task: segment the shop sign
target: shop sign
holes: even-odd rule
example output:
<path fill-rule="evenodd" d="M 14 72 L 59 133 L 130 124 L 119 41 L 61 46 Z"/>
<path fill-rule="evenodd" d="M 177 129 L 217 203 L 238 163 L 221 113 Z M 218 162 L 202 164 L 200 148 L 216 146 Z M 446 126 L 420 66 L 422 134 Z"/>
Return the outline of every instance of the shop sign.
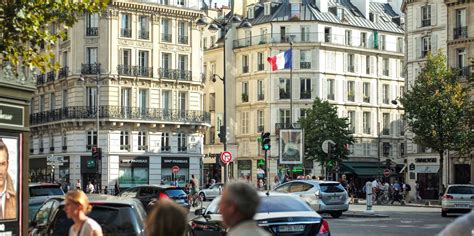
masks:
<path fill-rule="evenodd" d="M 435 163 L 437 162 L 437 158 L 415 158 L 415 162 L 418 163 Z"/>
<path fill-rule="evenodd" d="M 184 158 L 166 157 L 162 157 L 162 168 L 170 168 L 174 166 L 177 166 L 181 168 L 189 168 L 189 158 Z"/>
<path fill-rule="evenodd" d="M 24 127 L 24 108 L 20 106 L 9 105 L 2 103 L 0 103 L 0 125 L 13 126 L 20 127 Z"/>
<path fill-rule="evenodd" d="M 415 165 L 416 164 L 412 163 L 409 165 L 409 170 L 411 171 L 415 170 Z"/>
<path fill-rule="evenodd" d="M 148 167 L 148 157 L 120 157 L 120 166 L 137 166 Z"/>
<path fill-rule="evenodd" d="M 416 173 L 438 173 L 439 167 L 440 166 L 431 165 L 433 166 L 425 166 L 417 165 L 416 168 Z"/>

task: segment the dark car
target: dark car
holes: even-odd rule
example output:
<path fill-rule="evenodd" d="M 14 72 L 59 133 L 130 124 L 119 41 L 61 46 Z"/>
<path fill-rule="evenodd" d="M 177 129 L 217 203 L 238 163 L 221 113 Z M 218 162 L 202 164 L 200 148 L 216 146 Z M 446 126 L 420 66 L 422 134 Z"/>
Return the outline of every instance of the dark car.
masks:
<path fill-rule="evenodd" d="M 119 193 L 118 196 L 135 198 L 139 200 L 147 210 L 147 211 L 154 205 L 156 201 L 162 198 L 168 198 L 174 200 L 178 204 L 188 209 L 191 208 L 190 207 L 186 192 L 182 188 L 173 186 L 165 185 L 142 185 L 127 189 Z"/>
<path fill-rule="evenodd" d="M 88 216 L 95 220 L 102 228 L 104 235 L 145 235 L 143 222 L 146 218 L 146 212 L 141 204 L 138 200 L 131 198 L 123 198 L 107 195 L 92 194 L 88 195 L 90 203 L 93 207 Z M 67 235 L 70 227 L 73 225 L 73 221 L 67 218 L 64 208 L 64 198 L 51 198 L 46 201 L 39 209 L 30 223 L 29 232 L 33 235 Z"/>
<path fill-rule="evenodd" d="M 59 184 L 49 183 L 33 183 L 29 184 L 29 199 L 28 216 L 29 220 L 31 220 L 40 206 L 48 199 L 54 196 L 63 196 L 64 194 L 63 190 Z"/>
<path fill-rule="evenodd" d="M 259 193 L 261 202 L 254 218 L 258 225 L 273 235 L 311 236 L 330 236 L 329 224 L 316 212 L 303 201 L 297 197 L 290 195 L 273 192 L 267 193 Z M 219 211 L 220 196 L 213 200 L 206 209 L 199 209 L 194 213 L 198 216 L 190 221 L 189 224 L 191 235 L 197 236 L 202 235 L 225 235 L 226 231 L 222 224 L 222 217 Z"/>

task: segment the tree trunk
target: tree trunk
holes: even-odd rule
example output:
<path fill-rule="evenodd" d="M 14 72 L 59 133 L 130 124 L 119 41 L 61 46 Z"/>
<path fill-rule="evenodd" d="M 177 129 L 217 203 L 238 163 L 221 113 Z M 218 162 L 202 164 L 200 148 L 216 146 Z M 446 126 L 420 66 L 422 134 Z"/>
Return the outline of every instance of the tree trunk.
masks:
<path fill-rule="evenodd" d="M 440 159 L 438 175 L 439 180 L 438 187 L 439 196 L 443 196 L 441 195 L 444 194 L 443 180 L 443 176 L 444 158 L 444 150 L 440 150 L 442 151 L 439 151 L 439 155 Z"/>

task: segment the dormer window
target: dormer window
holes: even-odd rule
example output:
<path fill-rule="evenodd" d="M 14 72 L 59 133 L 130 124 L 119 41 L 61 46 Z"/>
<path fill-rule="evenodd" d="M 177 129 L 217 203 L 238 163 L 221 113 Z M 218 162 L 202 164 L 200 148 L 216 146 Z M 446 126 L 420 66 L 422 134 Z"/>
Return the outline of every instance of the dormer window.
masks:
<path fill-rule="evenodd" d="M 271 13 L 271 3 L 269 2 L 265 3 L 264 4 L 264 15 L 270 15 Z"/>
<path fill-rule="evenodd" d="M 378 15 L 377 15 L 373 13 L 369 13 L 369 20 L 374 23 L 378 23 L 377 22 Z"/>
<path fill-rule="evenodd" d="M 300 4 L 298 3 L 292 3 L 291 6 L 291 18 L 299 18 L 300 16 Z"/>
<path fill-rule="evenodd" d="M 256 7 L 252 6 L 248 8 L 248 12 L 247 15 L 249 19 L 253 19 L 254 17 L 255 8 Z"/>
<path fill-rule="evenodd" d="M 336 12 L 336 16 L 337 16 L 339 20 L 342 20 L 344 16 L 344 9 L 340 8 L 337 8 Z"/>

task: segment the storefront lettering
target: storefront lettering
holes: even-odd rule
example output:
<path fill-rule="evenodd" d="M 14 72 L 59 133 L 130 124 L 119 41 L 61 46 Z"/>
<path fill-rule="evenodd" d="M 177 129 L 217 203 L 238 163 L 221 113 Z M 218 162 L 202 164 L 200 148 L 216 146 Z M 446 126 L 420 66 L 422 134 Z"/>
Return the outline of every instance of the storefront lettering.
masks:
<path fill-rule="evenodd" d="M 418 163 L 435 163 L 437 162 L 437 158 L 415 158 L 415 162 Z"/>
<path fill-rule="evenodd" d="M 0 109 L 0 119 L 8 120 L 12 120 L 13 116 L 14 115 L 7 114 L 3 114 L 3 110 Z"/>
<path fill-rule="evenodd" d="M 24 126 L 23 120 L 24 121 L 23 117 L 24 115 L 23 111 L 23 107 L 11 105 L 4 104 L 0 104 L 0 124 L 7 125 L 12 125 L 22 127 Z"/>
<path fill-rule="evenodd" d="M 173 163 L 180 164 L 187 164 L 188 162 L 188 160 L 166 160 L 165 158 L 164 163 L 168 164 L 172 163 L 175 164 Z"/>
<path fill-rule="evenodd" d="M 131 164 L 134 163 L 147 164 L 148 162 L 148 160 L 144 159 L 125 159 L 121 160 L 121 163 L 127 163 Z"/>

